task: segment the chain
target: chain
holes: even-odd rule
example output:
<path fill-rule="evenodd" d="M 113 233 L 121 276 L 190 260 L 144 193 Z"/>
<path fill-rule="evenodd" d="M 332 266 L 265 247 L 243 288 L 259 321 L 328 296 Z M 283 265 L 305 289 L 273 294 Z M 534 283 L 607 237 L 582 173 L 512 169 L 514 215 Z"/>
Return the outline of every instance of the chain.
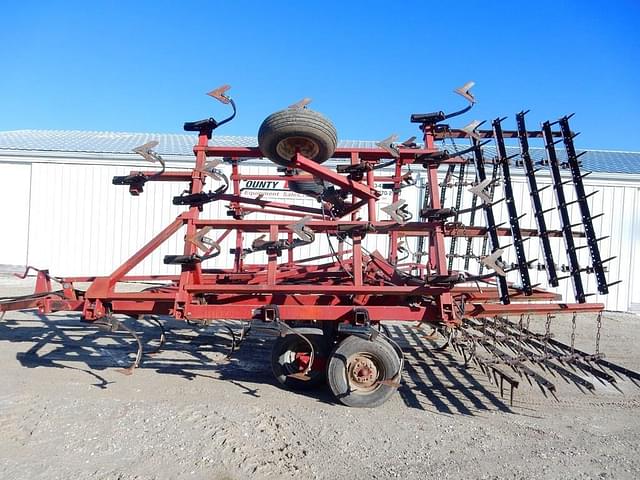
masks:
<path fill-rule="evenodd" d="M 487 340 L 487 317 L 483 317 L 483 339 L 482 337 L 483 342 L 486 342 Z"/>
<path fill-rule="evenodd" d="M 497 341 L 497 329 L 498 317 L 494 315 L 492 328 L 493 332 L 492 334 L 493 338 L 493 344 L 495 348 Z"/>
<path fill-rule="evenodd" d="M 602 319 L 602 312 L 599 312 L 597 318 L 597 324 L 596 339 L 595 350 L 595 354 L 598 355 L 600 354 L 600 339 L 601 335 Z"/>
<path fill-rule="evenodd" d="M 549 358 L 548 354 L 548 350 L 550 334 L 550 330 L 551 322 L 552 318 L 553 318 L 551 314 L 547 314 L 547 316 L 545 324 L 545 336 L 544 349 L 544 353 L 545 359 Z"/>
<path fill-rule="evenodd" d="M 576 325 L 576 320 L 577 314 L 578 313 L 574 312 L 572 318 L 571 342 L 570 347 L 571 345 L 571 353 L 573 356 L 574 352 L 575 341 Z"/>
<path fill-rule="evenodd" d="M 519 318 L 518 327 L 520 335 L 519 342 L 519 352 L 520 356 L 523 356 L 524 352 L 523 327 L 523 322 L 525 314 L 523 313 L 522 313 Z"/>

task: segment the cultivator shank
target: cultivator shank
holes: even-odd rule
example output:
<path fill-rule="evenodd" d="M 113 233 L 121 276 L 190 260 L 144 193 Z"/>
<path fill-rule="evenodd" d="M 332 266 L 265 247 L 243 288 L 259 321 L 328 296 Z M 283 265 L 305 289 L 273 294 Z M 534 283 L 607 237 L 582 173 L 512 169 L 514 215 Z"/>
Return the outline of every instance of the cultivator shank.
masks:
<path fill-rule="evenodd" d="M 549 328 L 554 314 L 569 314 L 574 324 L 577 313 L 602 313 L 603 304 L 586 302 L 583 275 L 595 274 L 599 294 L 606 294 L 609 287 L 599 249 L 580 169 L 568 117 L 542 124 L 541 130 L 526 130 L 524 111 L 516 115 L 517 130 L 503 130 L 504 117 L 492 121 L 492 130 L 481 130 L 481 121 L 456 130 L 442 123 L 469 111 L 475 102 L 470 83 L 457 90 L 470 104 L 451 114 L 440 112 L 412 115 L 411 121 L 420 125 L 424 143 L 417 146 L 414 137 L 398 145 L 392 136 L 371 148 L 337 148 L 335 130 L 327 119 L 307 108 L 309 98 L 267 118 L 260 129 L 258 147 L 221 147 L 209 145 L 214 130 L 235 117 L 236 107 L 223 87 L 210 95 L 233 108 L 232 115 L 219 123 L 212 118 L 184 124 L 185 130 L 198 132 L 193 170 L 165 171 L 165 161 L 153 151 L 156 141 L 134 149 L 148 161 L 161 161 L 162 171 L 138 171 L 112 179 L 115 185 L 128 185 L 132 195 L 140 195 L 148 181 L 184 182 L 188 189 L 172 201 L 186 210 L 107 277 L 54 278 L 39 270 L 35 295 L 2 301 L 0 311 L 37 307 L 43 314 L 61 310 L 80 311 L 84 321 L 123 326 L 112 319 L 115 314 L 131 316 L 166 316 L 199 324 L 238 319 L 276 332 L 280 337 L 272 362 L 283 384 L 313 382 L 319 376 L 312 373 L 328 364 L 327 381 L 334 394 L 349 406 L 373 406 L 384 402 L 397 386 L 403 358 L 394 341 L 380 329 L 381 322 L 414 322 L 428 325 L 447 336 L 455 349 L 498 380 L 502 391 L 505 380 L 514 389 L 523 375 L 553 393 L 556 387 L 533 367 L 553 370 L 591 391 L 593 384 L 568 367 L 573 366 L 603 381 L 615 383 L 615 378 L 601 368 L 620 368 L 606 363 L 599 352 L 591 356 L 555 340 Z M 575 288 L 574 304 L 533 283 L 530 272 L 536 261 L 546 272 L 548 286 L 557 287 L 564 278 L 558 276 L 553 241 L 564 240 L 568 265 L 565 269 Z M 164 263 L 179 271 L 171 275 L 134 276 L 129 273 L 171 236 L 184 232 L 184 250 L 164 257 Z M 245 182 L 285 182 L 293 192 L 316 200 L 313 207 L 302 201 L 276 201 L 246 194 L 240 186 Z M 525 213 L 518 211 L 513 180 L 513 163 L 523 166 L 536 228 L 520 225 Z M 545 218 L 553 210 L 544 208 L 536 172 L 545 165 L 549 167 L 561 228 L 549 229 Z M 276 174 L 255 174 L 245 171 L 243 161 L 267 156 L 280 166 Z M 417 212 L 403 195 L 406 189 L 417 188 L 416 174 L 423 178 L 424 194 Z M 547 160 L 534 163 L 528 143 L 530 138 L 544 140 Z M 121 292 L 115 287 L 122 282 L 157 282 L 157 286 L 138 292 Z M 206 205 L 221 202 L 227 208 L 227 218 L 208 218 L 202 214 Z M 527 321 L 530 315 L 545 315 L 547 319 L 545 333 L 533 333 Z M 372 237 L 386 238 L 386 252 L 366 248 Z M 535 256 L 526 248 L 529 237 L 539 237 L 540 250 Z M 589 250 L 591 265 L 580 264 L 578 249 Z M 581 222 L 572 223 L 569 205 L 579 206 Z M 574 184 L 576 200 L 565 196 L 565 184 Z M 518 140 L 519 151 L 510 154 L 507 140 Z M 448 188 L 456 188 L 451 207 L 446 205 Z M 563 142 L 566 160 L 561 161 L 555 146 Z M 335 366 L 337 351 L 345 357 L 343 369 Z M 458 149 L 455 139 L 469 139 L 470 146 Z M 77 282 L 91 282 L 84 292 L 73 287 Z M 303 258 L 298 252 L 314 247 L 313 255 Z M 506 223 L 497 223 L 501 210 L 506 209 Z M 254 219 L 256 213 L 269 214 L 270 220 Z M 51 280 L 61 284 L 62 290 L 52 290 Z M 322 165 L 330 157 L 338 166 Z M 570 170 L 570 179 L 562 175 L 563 168 Z M 213 266 L 206 262 L 229 258 Z M 266 261 L 252 260 L 263 254 Z"/>

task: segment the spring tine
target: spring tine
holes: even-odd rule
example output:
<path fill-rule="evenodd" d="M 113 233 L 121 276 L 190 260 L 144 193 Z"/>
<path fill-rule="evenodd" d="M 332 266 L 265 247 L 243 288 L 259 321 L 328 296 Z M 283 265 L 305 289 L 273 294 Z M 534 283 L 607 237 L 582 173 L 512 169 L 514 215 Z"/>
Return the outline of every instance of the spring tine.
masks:
<path fill-rule="evenodd" d="M 134 330 L 128 327 L 118 320 L 116 329 L 120 327 L 123 329 L 133 337 L 137 344 L 136 356 L 134 360 L 128 368 L 120 369 L 117 371 L 126 375 L 132 375 L 135 369 L 138 368 L 141 362 L 143 353 L 143 346 L 140 338 Z"/>
<path fill-rule="evenodd" d="M 623 280 L 616 280 L 618 281 L 611 282 L 606 285 L 609 287 L 619 284 L 623 282 Z"/>
<path fill-rule="evenodd" d="M 160 352 L 164 345 L 166 341 L 166 331 L 164 327 L 158 318 L 150 316 L 151 317 L 145 317 L 143 314 L 138 317 L 139 320 L 145 320 L 153 325 L 159 327 L 160 331 L 159 345 L 153 350 L 147 352 L 147 355 L 154 355 Z"/>

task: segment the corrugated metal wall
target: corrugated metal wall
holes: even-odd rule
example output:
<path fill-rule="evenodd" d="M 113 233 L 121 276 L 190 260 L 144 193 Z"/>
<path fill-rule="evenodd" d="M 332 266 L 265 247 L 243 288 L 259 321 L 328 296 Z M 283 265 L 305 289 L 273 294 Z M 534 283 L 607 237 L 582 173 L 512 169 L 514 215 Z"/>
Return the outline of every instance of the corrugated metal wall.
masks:
<path fill-rule="evenodd" d="M 110 178 L 147 165 L 121 161 L 60 160 L 40 162 L 37 157 L 10 162 L 0 160 L 0 199 L 3 205 L 3 224 L 11 226 L 11 233 L 0 240 L 0 264 L 27 264 L 48 268 L 56 275 L 108 274 L 160 231 L 184 209 L 172 205 L 171 199 L 185 188 L 183 184 L 164 182 L 149 182 L 140 197 L 130 197 L 127 187 L 112 186 Z M 634 272 L 640 269 L 640 180 L 599 178 L 594 175 L 585 179 L 587 192 L 597 189 L 601 192 L 589 199 L 592 213 L 605 212 L 604 216 L 596 220 L 596 232 L 611 237 L 601 242 L 602 257 L 619 256 L 608 265 L 610 281 L 621 279 L 623 284 L 613 287 L 608 297 L 591 296 L 590 300 L 605 302 L 608 309 L 625 311 L 640 303 L 640 281 L 635 280 Z M 161 260 L 165 254 L 181 253 L 181 230 L 131 272 L 141 274 L 177 272 L 177 267 L 164 265 Z M 521 221 L 524 228 L 533 227 L 534 223 L 526 184 L 522 176 L 514 176 L 514 186 L 519 214 L 527 214 Z M 329 252 L 326 235 L 318 235 L 314 244 L 296 249 L 295 258 L 303 258 Z M 403 190 L 402 196 L 415 216 L 423 193 L 421 188 L 411 187 Z M 222 243 L 223 255 L 208 262 L 206 266 L 229 266 L 230 256 L 223 254 L 235 245 L 233 235 Z M 276 199 L 317 207 L 315 200 L 286 192 L 275 192 Z M 367 249 L 387 252 L 386 236 L 368 235 L 364 242 Z M 225 205 L 220 201 L 206 206 L 203 215 L 212 218 L 227 218 Z M 254 174 L 275 174 L 275 167 L 264 162 L 244 165 L 245 171 Z M 557 264 L 567 264 L 562 239 L 552 239 Z M 528 259 L 540 259 L 538 240 L 533 238 L 526 243 Z M 572 284 L 567 279 L 558 290 L 569 301 L 573 300 Z M 532 282 L 546 285 L 545 272 L 532 269 Z M 504 204 L 496 207 L 497 221 L 508 226 Z M 552 188 L 542 192 L 544 205 L 555 205 Z M 549 228 L 558 228 L 558 214 L 551 212 L 546 215 Z M 467 241 L 463 238 L 457 241 L 455 253 L 465 254 Z M 482 238 L 472 241 L 472 253 L 482 254 Z M 446 206 L 451 206 L 455 199 L 455 187 L 447 190 Z M 256 253 L 247 258 L 248 263 L 265 261 L 264 254 Z M 585 286 L 588 292 L 596 292 L 594 279 L 591 274 Z M 582 264 L 589 265 L 587 249 L 579 251 Z M 548 184 L 550 178 L 540 171 L 539 184 Z M 579 223 L 577 205 L 571 208 L 572 219 Z M 171 168 L 188 167 L 189 162 L 169 163 Z M 465 189 L 463 205 L 469 205 L 472 197 Z M 407 243 L 411 252 L 416 252 L 416 242 L 414 238 Z M 514 261 L 511 248 L 506 250 L 505 261 Z M 455 259 L 453 268 L 463 268 L 463 259 Z M 483 215 L 478 211 L 475 224 L 483 225 Z M 253 214 L 251 218 L 262 219 L 274 218 L 263 214 Z M 517 272 L 509 273 L 509 280 L 518 282 Z M 567 194 L 571 200 L 575 192 L 567 185 Z M 477 262 L 471 260 L 470 271 L 477 270 Z M 246 246 L 258 235 L 247 235 Z M 469 213 L 458 220 L 468 224 Z M 501 198 L 501 186 L 497 187 L 496 198 Z M 247 190 L 248 195 L 268 192 Z M 387 216 L 378 212 L 380 220 Z"/>
<path fill-rule="evenodd" d="M 0 162 L 0 197 L 2 228 L 2 234 L 0 238 L 0 265 L 24 265 L 27 260 L 29 221 L 29 211 L 31 163 Z"/>

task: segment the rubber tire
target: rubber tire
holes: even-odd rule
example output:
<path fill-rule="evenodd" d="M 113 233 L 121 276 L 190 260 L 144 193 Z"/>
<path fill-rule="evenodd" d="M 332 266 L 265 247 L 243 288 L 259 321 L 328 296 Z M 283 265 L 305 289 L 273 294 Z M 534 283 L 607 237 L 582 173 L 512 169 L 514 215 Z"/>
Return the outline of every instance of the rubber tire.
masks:
<path fill-rule="evenodd" d="M 289 137 L 301 137 L 309 140 L 317 146 L 318 152 L 311 159 L 318 163 L 322 163 L 331 158 L 337 146 L 337 133 L 335 127 L 331 121 L 318 112 L 304 108 L 290 108 L 270 114 L 260 126 L 258 134 L 258 144 L 263 155 L 275 163 L 284 166 L 288 166 L 292 158 L 284 158 L 277 151 L 278 144 Z"/>
<path fill-rule="evenodd" d="M 315 180 L 303 181 L 294 181 L 288 181 L 288 188 L 293 192 L 309 196 L 316 198 L 320 196 L 324 191 L 324 186 L 320 182 Z"/>
<path fill-rule="evenodd" d="M 306 390 L 314 388 L 324 383 L 326 378 L 326 371 L 322 371 L 310 370 L 310 379 L 306 381 L 288 376 L 292 372 L 287 370 L 286 364 L 283 355 L 288 351 L 297 346 L 302 346 L 308 348 L 307 343 L 297 335 L 293 333 L 289 333 L 283 337 L 278 337 L 275 341 L 272 348 L 271 363 L 273 373 L 278 382 L 286 388 L 292 390 Z M 300 327 L 294 329 L 303 335 L 313 344 L 315 355 L 326 355 L 327 351 L 327 342 L 322 330 L 317 328 Z"/>
<path fill-rule="evenodd" d="M 376 389 L 370 392 L 360 392 L 356 390 L 351 390 L 348 383 L 346 363 L 348 358 L 357 353 L 368 353 L 375 356 L 384 368 L 384 380 L 392 380 L 400 368 L 400 361 L 398 355 L 390 344 L 379 336 L 374 340 L 367 340 L 353 335 L 348 337 L 338 344 L 330 356 L 327 369 L 327 382 L 331 391 L 338 401 L 349 407 L 364 408 L 372 408 L 382 405 L 394 394 L 397 388 L 387 385 L 378 385 Z"/>

